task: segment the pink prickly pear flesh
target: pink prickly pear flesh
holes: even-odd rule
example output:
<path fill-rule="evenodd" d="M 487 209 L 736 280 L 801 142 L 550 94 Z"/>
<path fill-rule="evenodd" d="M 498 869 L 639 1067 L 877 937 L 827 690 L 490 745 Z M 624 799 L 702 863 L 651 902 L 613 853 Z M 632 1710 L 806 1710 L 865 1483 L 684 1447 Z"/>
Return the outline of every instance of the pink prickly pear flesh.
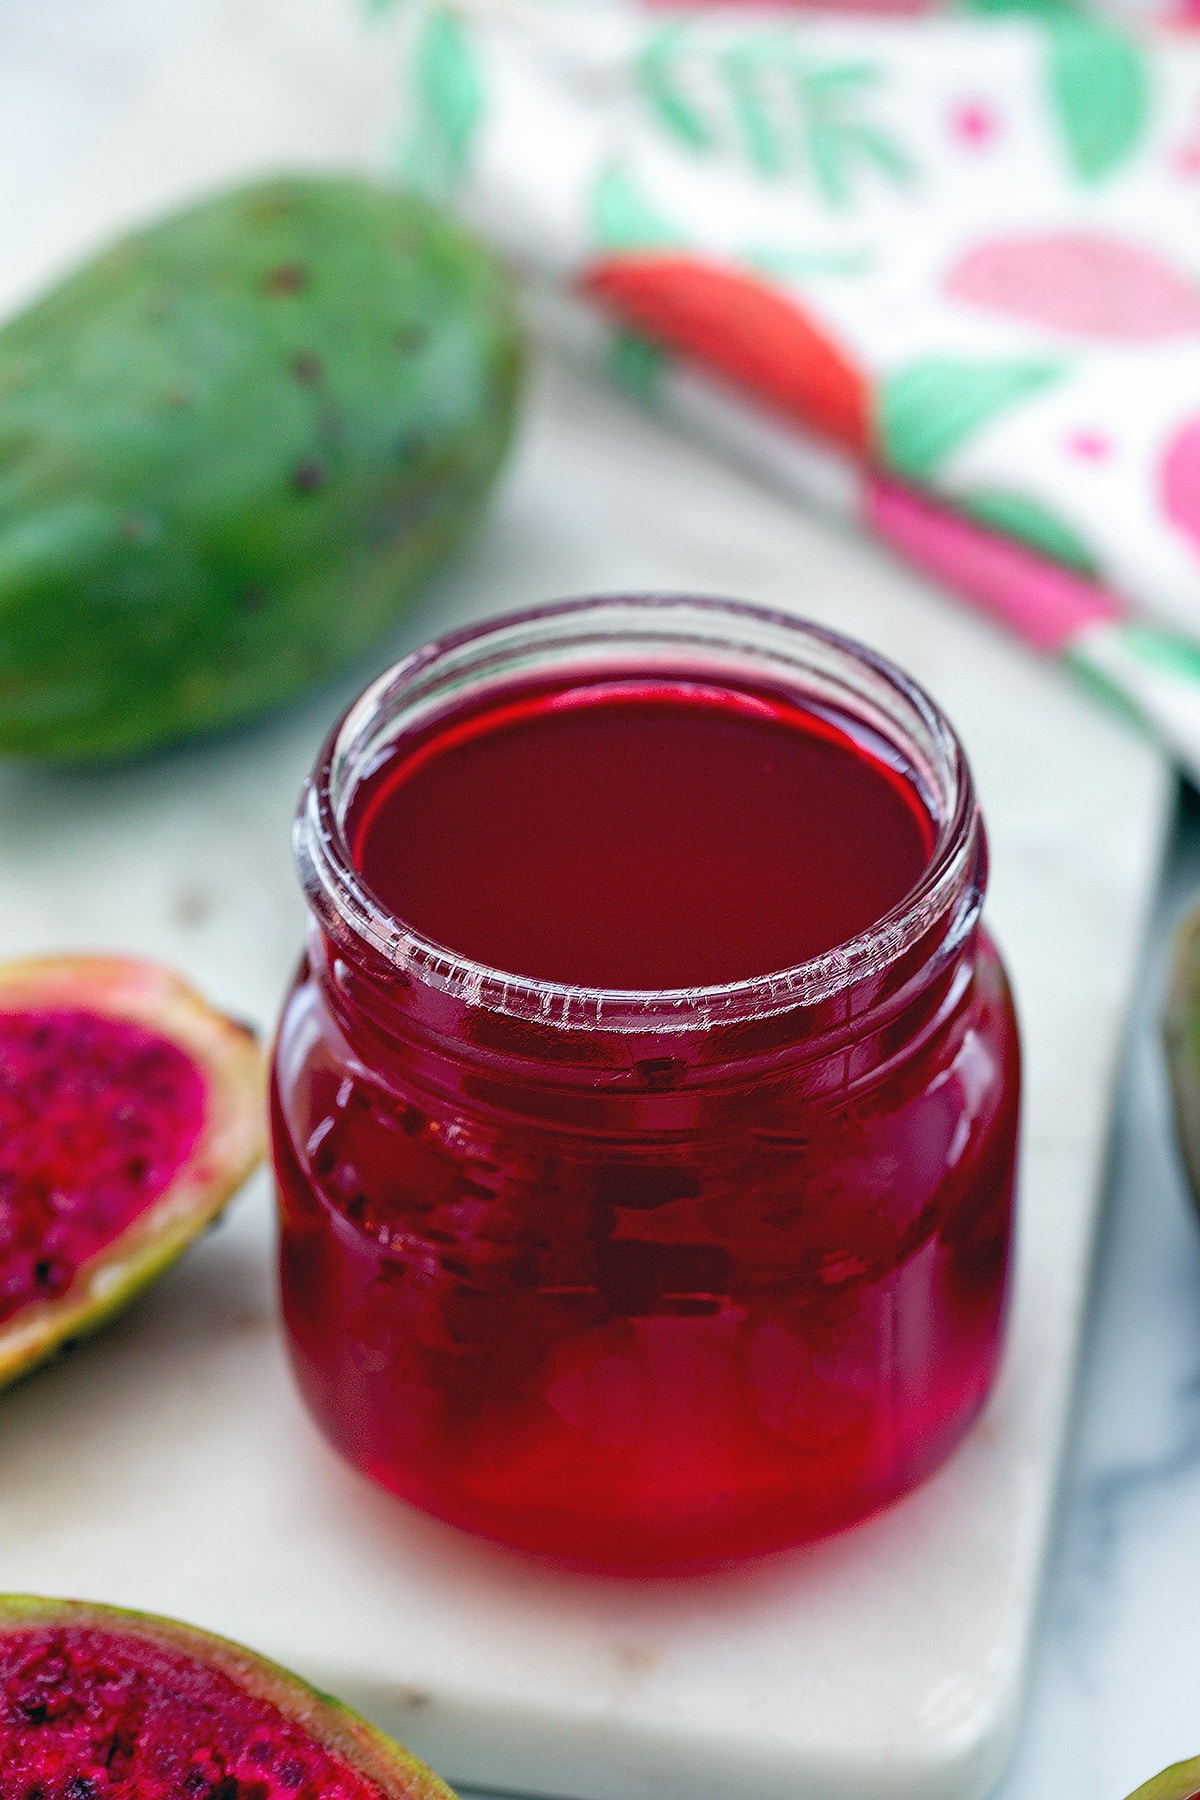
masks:
<path fill-rule="evenodd" d="M 264 1057 L 253 1032 L 212 1008 L 172 973 L 146 961 L 112 957 L 63 957 L 0 965 L 0 1386 L 118 1312 L 210 1223 L 260 1160 L 265 1143 Z"/>
<path fill-rule="evenodd" d="M 0 1792 L 6 1800 L 261 1800 L 455 1800 L 449 1789 L 394 1741 L 287 1671 L 232 1642 L 168 1619 L 85 1603 L 20 1596 L 0 1596 Z"/>

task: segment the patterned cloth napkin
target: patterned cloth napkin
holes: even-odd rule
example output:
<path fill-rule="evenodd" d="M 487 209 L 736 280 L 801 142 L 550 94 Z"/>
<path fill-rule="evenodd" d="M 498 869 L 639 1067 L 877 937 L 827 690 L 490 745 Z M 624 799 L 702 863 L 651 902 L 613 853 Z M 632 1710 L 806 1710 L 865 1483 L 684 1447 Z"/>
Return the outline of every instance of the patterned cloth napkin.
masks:
<path fill-rule="evenodd" d="M 890 18 L 724 6 L 654 7 L 631 0 L 471 0 L 400 7 L 373 0 L 381 41 L 395 39 L 402 69 L 395 141 L 397 171 L 488 235 L 529 277 L 545 327 L 599 359 L 619 380 L 810 498 L 853 514 L 926 569 L 1131 704 L 1200 773 L 1200 44 L 1079 14 Z"/>

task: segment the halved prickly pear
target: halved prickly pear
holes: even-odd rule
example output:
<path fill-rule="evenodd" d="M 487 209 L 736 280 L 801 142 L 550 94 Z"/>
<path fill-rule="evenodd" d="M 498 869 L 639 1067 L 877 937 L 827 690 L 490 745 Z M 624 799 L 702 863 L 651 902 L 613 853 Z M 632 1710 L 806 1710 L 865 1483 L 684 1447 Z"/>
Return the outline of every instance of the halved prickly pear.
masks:
<path fill-rule="evenodd" d="M 0 1597 L 0 1794 L 77 1800 L 286 1800 L 455 1800 L 448 1787 L 397 1744 L 339 1703 L 319 1693 L 282 1668 L 229 1641 L 169 1619 L 85 1603 L 19 1596 Z"/>
<path fill-rule="evenodd" d="M 1200 1207 L 1200 904 L 1195 904 L 1184 918 L 1175 935 L 1163 1024 L 1164 1036 L 1178 1141 L 1194 1198 Z"/>
<path fill-rule="evenodd" d="M 1200 1800 L 1200 1757 L 1170 1766 L 1128 1796 L 1128 1800 Z"/>
<path fill-rule="evenodd" d="M 91 1331 L 115 1314 L 168 1265 L 218 1213 L 262 1157 L 264 1146 L 264 1057 L 252 1030 L 216 1012 L 173 973 L 149 962 L 112 957 L 64 957 L 0 964 L 0 1386 L 20 1375 L 70 1340 Z"/>

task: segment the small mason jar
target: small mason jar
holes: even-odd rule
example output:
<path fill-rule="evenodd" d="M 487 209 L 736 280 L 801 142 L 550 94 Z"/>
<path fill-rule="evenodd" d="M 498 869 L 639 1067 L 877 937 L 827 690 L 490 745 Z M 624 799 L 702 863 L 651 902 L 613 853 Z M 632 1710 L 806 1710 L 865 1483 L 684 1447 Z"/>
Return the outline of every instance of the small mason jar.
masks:
<path fill-rule="evenodd" d="M 307 953 L 283 1015 L 275 1052 L 273 1131 L 280 1208 L 283 1307 L 294 1372 L 326 1437 L 361 1471 L 405 1500 L 470 1531 L 574 1564 L 623 1571 L 690 1569 L 790 1546 L 862 1519 L 918 1482 L 950 1453 L 982 1404 L 995 1373 L 1005 1310 L 1019 1088 L 1018 1040 L 1008 982 L 979 916 L 986 875 L 985 838 L 963 749 L 935 704 L 897 668 L 858 644 L 798 620 L 730 602 L 647 595 L 565 603 L 462 631 L 414 654 L 374 683 L 335 727 L 303 795 L 294 841 L 310 914 Z M 390 917 L 354 867 L 346 821 L 359 785 L 440 713 L 483 705 L 535 677 L 602 681 L 666 668 L 704 683 L 785 694 L 851 722 L 909 782 L 929 815 L 932 849 L 921 877 L 895 909 L 849 941 L 800 965 L 711 988 L 607 991 L 541 981 L 474 963 Z"/>

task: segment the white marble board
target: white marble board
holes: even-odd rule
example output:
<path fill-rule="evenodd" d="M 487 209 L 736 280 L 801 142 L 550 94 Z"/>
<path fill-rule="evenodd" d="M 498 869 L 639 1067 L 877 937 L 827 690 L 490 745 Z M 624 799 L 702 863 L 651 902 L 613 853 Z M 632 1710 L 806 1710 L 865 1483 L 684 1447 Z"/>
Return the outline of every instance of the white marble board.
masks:
<path fill-rule="evenodd" d="M 1028 1079 L 1016 1307 L 1003 1377 L 982 1421 L 947 1467 L 918 1493 L 857 1532 L 735 1574 L 642 1584 L 561 1575 L 458 1535 L 378 1496 L 323 1449 L 289 1386 L 275 1321 L 269 1191 L 261 1178 L 218 1231 L 108 1335 L 0 1399 L 0 1588 L 70 1593 L 174 1613 L 253 1643 L 357 1704 L 456 1780 L 581 1800 L 971 1800 L 997 1780 L 1013 1733 L 1051 1514 L 1081 1320 L 1116 1053 L 1168 803 L 1169 778 L 1150 749 L 1031 657 L 861 544 L 814 523 L 570 374 L 539 370 L 518 455 L 489 525 L 470 556 L 409 617 L 377 664 L 447 625 L 557 594 L 636 585 L 730 593 L 805 612 L 864 638 L 909 666 L 942 701 L 967 739 L 994 846 L 990 917 L 1014 972 L 1025 1036 Z M 270 1028 L 298 946 L 301 916 L 286 844 L 292 803 L 321 735 L 366 672 L 263 728 L 126 771 L 67 775 L 0 769 L 0 941 L 5 953 L 88 946 L 134 950 L 171 959 L 232 1009 Z M 236 0 L 235 27 L 167 75 L 89 172 L 34 259 L 0 270 L 0 289 L 13 296 L 106 225 L 219 173 L 285 161 L 303 149 L 296 125 L 323 81 L 347 78 L 316 35 L 281 60 L 254 34 L 282 0 Z M 369 108 L 327 107 L 308 159 L 360 160 Z M 243 115 L 268 83 L 270 128 Z M 292 18 L 316 19 L 323 0 L 290 0 Z"/>

